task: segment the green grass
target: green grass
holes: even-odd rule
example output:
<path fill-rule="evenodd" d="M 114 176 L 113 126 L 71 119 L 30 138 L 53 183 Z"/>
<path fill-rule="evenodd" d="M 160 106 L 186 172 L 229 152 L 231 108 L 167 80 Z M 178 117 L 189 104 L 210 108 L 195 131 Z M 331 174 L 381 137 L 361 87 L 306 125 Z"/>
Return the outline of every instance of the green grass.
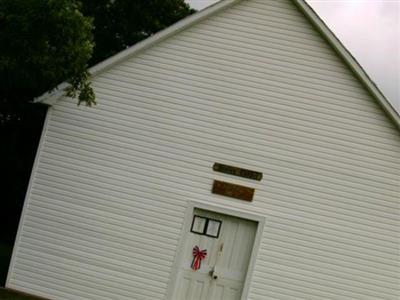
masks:
<path fill-rule="evenodd" d="M 15 292 L 3 289 L 4 288 L 0 288 L 0 299 L 3 300 L 39 300 L 39 298 L 34 297 L 25 295 Z"/>

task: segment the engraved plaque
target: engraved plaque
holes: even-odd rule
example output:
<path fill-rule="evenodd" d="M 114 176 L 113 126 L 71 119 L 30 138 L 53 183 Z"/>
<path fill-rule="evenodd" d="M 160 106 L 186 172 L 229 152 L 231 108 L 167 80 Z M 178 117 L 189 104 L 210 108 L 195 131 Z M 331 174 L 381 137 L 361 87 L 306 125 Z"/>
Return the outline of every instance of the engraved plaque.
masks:
<path fill-rule="evenodd" d="M 219 172 L 236 176 L 252 179 L 260 181 L 262 178 L 263 173 L 250 170 L 222 164 L 218 163 L 214 163 L 213 168 L 213 170 Z"/>
<path fill-rule="evenodd" d="M 254 188 L 251 188 L 235 184 L 225 182 L 216 180 L 214 180 L 212 191 L 212 193 L 213 193 L 230 197 L 247 201 L 252 201 L 254 193 Z"/>

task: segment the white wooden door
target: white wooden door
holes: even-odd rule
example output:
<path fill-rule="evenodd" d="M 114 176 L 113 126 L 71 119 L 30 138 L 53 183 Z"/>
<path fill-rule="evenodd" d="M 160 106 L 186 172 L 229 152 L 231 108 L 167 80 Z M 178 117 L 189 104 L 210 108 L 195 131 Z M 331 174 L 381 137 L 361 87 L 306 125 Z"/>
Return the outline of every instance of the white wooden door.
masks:
<path fill-rule="evenodd" d="M 188 233 L 185 245 L 183 263 L 179 272 L 177 285 L 173 299 L 182 300 L 235 300 L 241 298 L 242 291 L 254 242 L 257 226 L 256 222 L 203 210 L 195 209 L 193 218 L 197 216 L 196 221 Z M 192 251 L 196 245 L 202 250 L 207 250 L 207 255 L 201 262 L 201 267 L 195 271 L 191 267 L 194 258 Z M 202 231 L 203 222 L 208 230 L 202 234 L 191 231 Z M 220 221 L 220 231 L 218 236 L 218 234 L 218 221 Z"/>

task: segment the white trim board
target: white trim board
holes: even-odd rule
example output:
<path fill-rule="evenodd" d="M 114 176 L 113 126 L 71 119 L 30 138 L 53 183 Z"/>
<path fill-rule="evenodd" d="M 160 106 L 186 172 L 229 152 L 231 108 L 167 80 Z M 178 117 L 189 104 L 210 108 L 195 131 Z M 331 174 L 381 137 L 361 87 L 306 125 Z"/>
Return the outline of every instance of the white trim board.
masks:
<path fill-rule="evenodd" d="M 53 108 L 49 107 L 46 113 L 45 119 L 40 139 L 37 150 L 35 156 L 34 163 L 32 169 L 28 186 L 26 191 L 23 208 L 21 214 L 17 231 L 16 237 L 14 243 L 12 254 L 8 270 L 5 286 L 6 288 L 10 288 L 10 281 L 11 271 L 14 267 L 15 259 L 18 249 L 19 240 L 21 235 L 22 235 L 22 231 L 23 223 L 25 219 L 25 215 L 28 209 L 27 208 L 29 204 L 30 195 L 32 188 L 33 182 L 36 176 L 34 176 L 37 172 L 39 161 L 40 154 L 44 144 L 45 137 L 47 132 L 49 119 Z"/>
<path fill-rule="evenodd" d="M 332 47 L 337 54 L 342 58 L 345 63 L 371 94 L 378 102 L 384 110 L 394 122 L 398 129 L 400 129 L 400 115 L 382 93 L 376 85 L 357 61 L 334 34 L 313 9 L 303 0 L 293 0 L 296 5 L 314 27 Z"/>
<path fill-rule="evenodd" d="M 332 47 L 335 51 L 343 60 L 346 64 L 380 105 L 385 112 L 393 121 L 396 127 L 400 130 L 400 114 L 397 112 L 356 60 L 310 6 L 303 0 L 292 0 L 295 4 L 316 29 Z M 187 28 L 236 3 L 242 0 L 223 0 L 186 18 L 142 41 L 127 49 L 122 51 L 98 64 L 88 70 L 94 76 L 106 70 L 114 65 L 163 40 Z M 63 91 L 68 85 L 65 81 L 51 91 L 47 92 L 41 96 L 35 99 L 35 102 L 39 102 L 51 105 L 55 104 L 63 95 Z"/>

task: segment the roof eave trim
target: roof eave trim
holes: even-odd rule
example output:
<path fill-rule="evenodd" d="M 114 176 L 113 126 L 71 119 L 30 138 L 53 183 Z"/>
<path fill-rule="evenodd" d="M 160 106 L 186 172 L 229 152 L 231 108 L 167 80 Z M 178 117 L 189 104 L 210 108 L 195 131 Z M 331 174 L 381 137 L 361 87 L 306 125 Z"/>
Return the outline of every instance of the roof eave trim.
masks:
<path fill-rule="evenodd" d="M 346 48 L 316 13 L 304 0 L 293 0 L 297 6 L 309 20 L 316 29 L 317 29 L 349 67 L 355 75 L 378 102 L 383 109 L 394 122 L 398 129 L 400 129 L 400 116 L 399 114 L 385 97 L 361 66 Z"/>
<path fill-rule="evenodd" d="M 147 38 L 101 62 L 92 67 L 88 70 L 92 76 L 94 76 L 127 58 L 167 38 L 176 34 L 181 31 L 226 8 L 242 0 L 223 0 L 179 21 L 178 22 Z M 45 103 L 43 104 L 54 105 L 64 94 L 64 90 L 68 85 L 69 83 L 63 82 L 51 91 L 47 92 L 40 96 L 34 99 L 34 102 Z"/>

